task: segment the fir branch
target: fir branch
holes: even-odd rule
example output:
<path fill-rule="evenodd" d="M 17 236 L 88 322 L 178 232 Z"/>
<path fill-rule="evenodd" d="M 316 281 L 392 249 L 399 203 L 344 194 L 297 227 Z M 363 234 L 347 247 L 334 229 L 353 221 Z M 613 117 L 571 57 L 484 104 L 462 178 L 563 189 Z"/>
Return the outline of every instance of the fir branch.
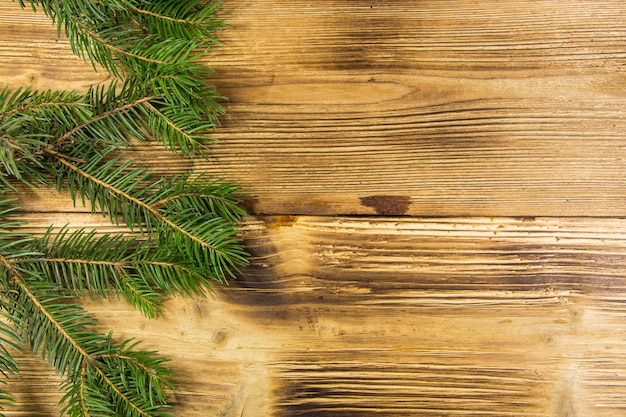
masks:
<path fill-rule="evenodd" d="M 58 163 L 66 170 L 57 177 L 63 179 L 74 200 L 80 195 L 84 204 L 88 199 L 91 203 L 92 212 L 98 211 L 111 217 L 115 222 L 119 213 L 129 228 L 143 233 L 154 230 L 154 235 L 159 237 L 159 242 L 173 244 L 180 248 L 190 262 L 195 265 L 203 265 L 208 269 L 207 273 L 217 280 L 224 282 L 227 277 L 234 277 L 240 267 L 246 264 L 245 253 L 241 247 L 236 224 L 232 221 L 219 216 L 211 218 L 209 213 L 198 212 L 195 206 L 182 211 L 179 207 L 153 206 L 154 196 L 163 194 L 163 187 L 160 193 L 156 191 L 162 180 L 149 183 L 151 176 L 145 169 L 130 169 L 132 161 L 122 162 L 120 155 L 105 161 L 110 152 L 104 152 L 85 164 L 78 164 L 57 156 Z M 180 177 L 183 183 L 188 180 L 184 177 Z"/>
<path fill-rule="evenodd" d="M 0 310 L 0 373 L 5 378 L 18 376 L 19 372 L 18 364 L 9 350 L 10 349 L 17 352 L 21 352 L 21 346 L 23 346 L 23 340 L 17 332 L 8 323 L 16 319 L 10 316 L 6 311 Z M 15 406 L 15 401 L 11 394 L 0 385 L 0 410 L 4 409 L 7 406 Z M 4 384 L 7 382 L 1 379 L 0 384 Z M 0 308 L 2 308 L 2 301 L 0 301 Z M 0 411 L 0 416 L 5 416 Z"/>
<path fill-rule="evenodd" d="M 216 127 L 217 117 L 224 110 L 213 100 L 218 97 L 204 82 L 190 81 L 186 75 L 126 79 L 120 88 L 115 81 L 106 86 L 93 87 L 84 95 L 53 91 L 17 90 L 11 94 L 6 88 L 0 94 L 0 154 L 1 174 L 17 178 L 25 182 L 31 179 L 40 183 L 45 182 L 39 172 L 43 165 L 42 158 L 44 154 L 66 153 L 66 147 L 72 147 L 77 143 L 88 144 L 92 147 L 112 145 L 126 147 L 131 139 L 139 141 L 155 138 L 160 141 L 169 149 L 191 156 L 195 154 L 204 155 L 210 138 L 206 133 Z M 201 96 L 191 96 L 192 91 L 196 92 Z M 77 159 L 89 159 L 83 156 Z"/>
<path fill-rule="evenodd" d="M 84 117 L 88 117 L 88 111 L 82 101 L 80 95 L 72 91 L 59 91 L 51 90 L 37 91 L 30 88 L 19 88 L 11 93 L 7 85 L 0 93 L 0 120 L 5 120 L 10 118 L 17 113 L 27 114 L 34 118 L 46 121 L 53 119 L 60 119 L 68 122 L 68 114 L 75 114 Z"/>
<path fill-rule="evenodd" d="M 107 87 L 103 86 L 96 88 L 91 88 L 85 96 L 86 102 L 92 110 L 92 116 L 69 130 L 57 139 L 53 147 L 59 147 L 77 140 L 90 141 L 96 138 L 104 143 L 122 146 L 128 146 L 129 137 L 138 140 L 143 140 L 147 134 L 141 123 L 145 115 L 141 110 L 142 105 L 159 97 L 155 96 L 141 96 L 134 93 L 127 82 L 121 89 L 121 93 L 116 93 L 117 83 L 113 82 Z"/>
<path fill-rule="evenodd" d="M 9 350 L 20 352 L 25 340 L 20 335 L 10 324 L 20 322 L 19 318 L 10 313 L 6 301 L 6 297 L 11 295 L 12 288 L 7 284 L 13 280 L 14 271 L 11 265 L 11 259 L 15 257 L 14 253 L 24 253 L 21 247 L 32 242 L 32 237 L 28 234 L 14 231 L 25 223 L 16 219 L 16 212 L 19 208 L 15 203 L 15 199 L 4 197 L 4 191 L 0 190 L 0 230 L 0 372 L 5 378 L 19 375 L 18 365 Z M 0 386 L 0 411 L 5 407 L 14 405 L 14 399 L 4 388 Z M 3 379 L 1 383 L 6 383 Z"/>
<path fill-rule="evenodd" d="M 198 214 L 204 213 L 214 217 L 221 217 L 238 223 L 246 213 L 239 205 L 245 195 L 240 192 L 240 185 L 230 184 L 208 175 L 200 175 L 193 177 L 188 173 L 173 177 L 168 181 L 162 183 L 160 191 L 154 195 L 150 205 L 154 207 L 168 206 L 175 210 L 183 211 L 189 208 L 194 208 Z"/>
<path fill-rule="evenodd" d="M 175 62 L 201 46 L 207 47 L 218 42 L 212 33 L 220 29 L 225 25 L 215 16 L 221 3 L 203 3 L 198 0 L 191 0 L 184 2 L 113 1 L 86 2 L 81 0 L 29 0 L 31 7 L 35 11 L 39 8 L 56 23 L 58 35 L 64 32 L 74 53 L 92 64 L 96 70 L 96 63 L 120 79 L 133 73 L 137 66 L 143 63 L 157 66 Z M 25 0 L 19 0 L 20 6 L 25 7 Z"/>
<path fill-rule="evenodd" d="M 220 2 L 204 4 L 197 0 L 190 0 L 171 4 L 145 1 L 139 6 L 131 6 L 131 10 L 137 15 L 142 16 L 141 26 L 152 33 L 157 33 L 164 37 L 172 37 L 190 39 L 201 39 L 205 41 L 206 46 L 219 43 L 212 33 L 226 26 L 223 22 L 215 17 L 217 11 L 221 6 Z"/>
<path fill-rule="evenodd" d="M 29 88 L 21 89 L 11 92 L 5 87 L 0 93 L 0 180 L 9 190 L 14 188 L 6 178 L 13 177 L 29 185 L 36 183 L 48 183 L 42 172 L 43 164 L 40 156 L 43 149 L 50 146 L 50 142 L 57 136 L 62 134 L 65 126 L 72 125 L 88 119 L 90 115 L 89 107 L 83 101 L 81 96 L 73 92 L 54 91 L 50 90 L 36 91 Z"/>
<path fill-rule="evenodd" d="M 166 148 L 187 156 L 206 155 L 207 144 L 213 139 L 206 133 L 215 129 L 218 115 L 223 113 L 223 109 L 214 101 L 220 97 L 203 82 L 191 81 L 181 75 L 165 76 L 161 78 L 141 79 L 136 77 L 126 80 L 119 89 L 115 81 L 109 85 L 90 89 L 83 99 L 91 111 L 91 116 L 86 118 L 57 138 L 53 148 L 59 148 L 67 144 L 73 145 L 76 141 L 91 142 L 95 141 L 118 146 L 128 146 L 130 139 L 140 141 L 156 139 L 163 143 Z M 191 96 L 191 91 L 197 92 L 198 97 Z"/>
<path fill-rule="evenodd" d="M 211 70 L 198 62 L 212 45 L 219 43 L 213 34 L 225 25 L 217 16 L 218 2 L 165 0 L 157 2 L 146 0 L 28 0 L 33 11 L 42 10 L 56 24 L 59 37 L 64 32 L 74 53 L 123 81 L 90 88 L 87 94 L 29 88 L 0 91 L 0 304 L 0 373 L 9 376 L 19 372 L 8 348 L 18 349 L 24 344 L 45 358 L 65 380 L 62 412 L 70 416 L 102 416 L 159 417 L 169 415 L 165 390 L 172 387 L 166 378 L 171 374 L 164 366 L 165 359 L 136 348 L 136 342 L 128 340 L 116 345 L 111 335 L 95 332 L 96 320 L 75 303 L 87 296 L 94 298 L 122 296 L 149 318 L 159 314 L 163 298 L 173 295 L 202 296 L 214 280 L 224 282 L 246 264 L 246 255 L 237 228 L 245 212 L 238 206 L 241 196 L 239 188 L 208 176 L 187 174 L 155 179 L 149 171 L 125 159 L 123 150 L 135 141 L 155 139 L 171 150 L 189 156 L 206 156 L 209 131 L 214 129 L 223 110 L 218 101 L 223 99 L 205 81 Z M 21 233 L 14 200 L 5 197 L 5 191 L 17 191 L 13 179 L 31 186 L 55 183 L 59 189 L 67 187 L 74 203 L 90 204 L 92 212 L 108 215 L 113 223 L 122 222 L 142 238 L 121 234 L 98 234 L 94 231 L 49 228 L 42 238 Z M 0 387 L 0 406 L 11 403 L 10 395 Z M 25 0 L 17 0 L 25 8 Z"/>
<path fill-rule="evenodd" d="M 95 320 L 78 305 L 70 303 L 71 298 L 62 294 L 40 277 L 32 273 L 27 275 L 12 267 L 10 262 L 0 254 L 0 261 L 4 266 L 10 265 L 10 283 L 5 282 L 5 288 L 10 287 L 9 296 L 5 298 L 5 304 L 21 335 L 29 340 L 32 350 L 47 359 L 60 375 L 65 375 L 67 379 L 66 387 L 68 391 L 64 399 L 67 403 L 65 410 L 69 415 L 90 415 L 90 404 L 84 401 L 80 394 L 85 392 L 81 383 L 87 382 L 77 377 L 85 368 L 90 378 L 86 385 L 92 390 L 99 392 L 102 398 L 108 398 L 116 415 L 149 417 L 169 415 L 164 411 L 166 407 L 164 386 L 171 386 L 165 378 L 170 372 L 161 366 L 165 359 L 156 358 L 150 359 L 154 352 L 132 352 L 124 348 L 128 341 L 124 342 L 120 347 L 116 347 L 110 335 L 104 336 L 91 330 L 96 324 Z M 126 383 L 127 379 L 120 379 L 120 370 L 130 366 L 126 378 L 150 380 L 149 384 L 140 386 Z M 132 360 L 120 358 L 116 361 L 101 361 L 102 354 L 114 357 L 119 351 Z M 132 358 L 141 358 L 150 365 L 141 369 L 134 365 Z M 76 414 L 83 411 L 87 408 L 87 414 Z"/>
<path fill-rule="evenodd" d="M 166 250 L 155 241 L 139 241 L 133 237 L 107 234 L 98 236 L 95 231 L 87 232 L 81 229 L 71 232 L 64 227 L 54 236 L 52 227 L 43 237 L 35 241 L 30 250 L 42 255 L 19 259 L 16 264 L 34 271 L 47 278 L 76 297 L 104 298 L 121 294 L 147 317 L 156 317 L 161 310 L 161 303 L 165 295 L 204 296 L 205 289 L 210 289 L 211 283 L 203 269 L 191 264 L 174 252 Z"/>
<path fill-rule="evenodd" d="M 184 109 L 179 107 L 167 107 L 160 110 L 147 101 L 144 105 L 150 113 L 149 121 L 148 121 L 150 129 L 154 136 L 162 142 L 166 148 L 175 151 L 179 151 L 184 155 L 205 154 L 206 142 L 211 138 L 206 135 L 206 130 L 214 128 L 214 124 L 210 121 L 204 121 L 191 114 L 186 114 Z"/>

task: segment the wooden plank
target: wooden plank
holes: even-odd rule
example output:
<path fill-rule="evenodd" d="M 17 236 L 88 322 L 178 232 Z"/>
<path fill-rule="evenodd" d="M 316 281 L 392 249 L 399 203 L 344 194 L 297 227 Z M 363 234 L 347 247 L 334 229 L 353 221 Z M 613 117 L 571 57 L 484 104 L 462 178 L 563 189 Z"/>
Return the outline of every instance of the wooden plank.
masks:
<path fill-rule="evenodd" d="M 382 2 L 277 0 L 261 2 L 242 0 L 225 2 L 225 17 L 232 26 L 219 35 L 223 42 L 206 61 L 216 70 L 212 81 L 226 97 L 228 113 L 215 136 L 221 140 L 210 161 L 196 161 L 195 168 L 242 183 L 252 197 L 248 204 L 252 213 L 289 214 L 337 214 L 518 216 L 531 215 L 576 216 L 625 216 L 624 135 L 626 131 L 622 67 L 626 42 L 626 5 L 620 1 L 419 1 L 388 1 Z M 56 40 L 54 30 L 44 17 L 20 10 L 16 2 L 1 0 L 0 9 L 0 80 L 16 86 L 32 83 L 39 87 L 84 89 L 90 83 L 105 80 L 70 55 L 66 40 Z M 189 165 L 148 144 L 137 150 L 137 156 L 159 172 L 181 171 Z"/>
<path fill-rule="evenodd" d="M 387 1 L 383 3 L 334 1 L 319 3 L 289 1 L 256 3 L 230 2 L 233 28 L 224 32 L 224 44 L 214 61 L 221 89 L 230 99 L 229 112 L 217 136 L 223 139 L 216 160 L 227 165 L 200 164 L 201 169 L 222 172 L 243 182 L 258 199 L 254 211 L 274 213 L 388 213 L 385 195 L 404 201 L 391 214 L 430 215 L 526 215 L 530 213 L 554 215 L 609 215 L 623 212 L 623 158 L 621 140 L 624 136 L 623 95 L 615 88 L 626 32 L 618 26 L 626 10 L 621 2 L 501 1 L 472 2 L 462 1 Z M 367 204 L 375 199 L 383 204 Z"/>
<path fill-rule="evenodd" d="M 147 348 L 155 348 L 171 359 L 179 389 L 173 396 L 177 416 L 291 416 L 434 415 L 529 416 L 622 415 L 626 409 L 623 377 L 626 372 L 626 348 L 623 343 L 626 285 L 626 219 L 574 218 L 367 218 L 278 216 L 247 219 L 244 233 L 252 262 L 239 279 L 204 299 L 174 299 L 167 303 L 165 313 L 157 320 L 144 319 L 122 302 L 86 303 L 100 319 L 103 330 L 114 329 L 116 337 L 139 337 Z M 34 230 L 44 227 L 31 218 Z M 50 417 L 53 413 L 32 414 L 41 417 Z"/>

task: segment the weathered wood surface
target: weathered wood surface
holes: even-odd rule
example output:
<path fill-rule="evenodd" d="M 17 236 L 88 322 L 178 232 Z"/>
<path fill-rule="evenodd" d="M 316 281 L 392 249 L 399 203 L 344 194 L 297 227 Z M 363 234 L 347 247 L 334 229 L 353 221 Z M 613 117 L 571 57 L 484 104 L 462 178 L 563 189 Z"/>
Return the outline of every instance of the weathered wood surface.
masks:
<path fill-rule="evenodd" d="M 249 218 L 244 231 L 253 260 L 240 279 L 204 300 L 172 300 L 162 319 L 145 320 L 123 303 L 91 304 L 104 329 L 113 328 L 119 337 L 137 336 L 172 359 L 180 391 L 173 396 L 180 416 L 296 416 L 429 415 L 572 416 L 623 415 L 626 410 L 624 319 L 626 288 L 626 219 L 559 218 L 444 218 L 440 219 L 309 217 Z M 32 386 L 19 386 L 30 394 Z"/>
<path fill-rule="evenodd" d="M 119 337 L 135 336 L 172 359 L 179 391 L 172 395 L 178 416 L 359 416 L 368 415 L 621 416 L 626 414 L 625 268 L 626 250 L 624 71 L 626 44 L 626 4 L 620 1 L 366 1 L 236 0 L 225 5 L 229 27 L 208 63 L 215 68 L 214 84 L 229 100 L 213 157 L 207 162 L 178 160 L 148 143 L 137 150 L 137 157 L 159 172 L 170 173 L 195 168 L 240 182 L 251 196 L 245 234 L 252 261 L 239 280 L 204 300 L 172 299 L 161 320 L 146 320 L 120 302 L 90 304 L 106 330 L 113 328 Z M 72 56 L 45 17 L 21 10 L 15 2 L 0 0 L 0 82 L 44 88 L 84 88 L 106 78 Z M 23 355 L 23 378 L 9 383 L 21 406 L 7 415 L 53 417 L 61 394 L 47 391 L 58 382 L 37 359 Z M 51 223 L 114 229 L 95 217 L 73 210 L 67 197 L 43 190 L 23 198 L 24 217 L 38 233 Z"/>
<path fill-rule="evenodd" d="M 228 112 L 217 135 L 222 140 L 210 162 L 198 162 L 195 167 L 241 182 L 254 197 L 251 208 L 258 213 L 289 214 L 373 214 L 390 211 L 398 215 L 587 215 L 626 214 L 623 164 L 626 153 L 622 140 L 626 126 L 623 64 L 626 41 L 626 6 L 620 1 L 428 1 L 262 1 L 226 1 L 227 21 L 233 26 L 222 34 L 223 45 L 209 59 L 216 71 L 214 81 L 220 92 L 229 97 Z M 1 1 L 2 31 L 0 78 L 15 85 L 33 83 L 39 87 L 85 88 L 89 83 L 104 80 L 70 54 L 65 41 L 58 41 L 45 17 L 33 17 L 31 12 L 17 12 L 17 3 Z M 393 195 L 403 203 L 390 208 L 372 203 L 371 197 Z M 163 169 L 163 158 L 154 164 L 158 169 L 177 170 L 183 168 L 175 162 Z"/>

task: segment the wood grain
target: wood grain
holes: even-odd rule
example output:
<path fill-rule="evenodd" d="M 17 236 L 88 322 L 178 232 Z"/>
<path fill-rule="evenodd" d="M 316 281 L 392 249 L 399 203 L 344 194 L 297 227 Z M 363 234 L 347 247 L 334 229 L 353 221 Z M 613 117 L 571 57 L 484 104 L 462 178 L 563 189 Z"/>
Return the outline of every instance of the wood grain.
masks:
<path fill-rule="evenodd" d="M 212 82 L 229 99 L 222 127 L 214 135 L 221 140 L 210 161 L 196 161 L 195 168 L 242 183 L 252 197 L 248 205 L 253 213 L 288 214 L 382 214 L 380 209 L 363 203 L 363 199 L 402 198 L 406 203 L 403 210 L 383 213 L 396 215 L 557 216 L 626 215 L 623 135 L 626 130 L 623 62 L 626 43 L 626 6 L 621 1 L 498 1 L 470 2 L 463 1 L 305 2 L 296 0 L 257 2 L 241 0 L 227 2 L 223 9 L 230 27 L 220 35 L 223 42 L 206 61 L 216 70 Z M 87 84 L 105 79 L 72 57 L 65 40 L 55 40 L 55 29 L 42 17 L 20 9 L 16 3 L 0 1 L 0 79 L 15 86 L 33 83 L 38 87 L 86 89 Z M 149 144 L 138 149 L 138 156 L 159 172 L 176 172 L 188 166 Z"/>
<path fill-rule="evenodd" d="M 220 35 L 223 42 L 206 60 L 216 70 L 211 81 L 226 97 L 227 114 L 215 135 L 220 141 L 209 161 L 177 159 L 150 142 L 137 147 L 132 154 L 161 175 L 195 169 L 242 183 L 250 196 L 244 234 L 252 262 L 239 279 L 204 299 L 173 299 L 160 319 L 149 321 L 118 300 L 86 304 L 118 338 L 137 337 L 172 360 L 178 390 L 171 394 L 177 416 L 260 416 L 623 416 L 626 412 L 624 321 L 626 289 L 626 251 L 624 69 L 626 42 L 626 5 L 621 1 L 372 1 L 232 0 L 224 4 L 225 18 L 232 25 Z M 106 82 L 106 76 L 75 58 L 44 16 L 21 10 L 16 2 L 0 0 L 0 83 L 20 86 L 85 89 L 92 83 Z M 67 195 L 44 189 L 22 193 L 23 218 L 31 232 L 42 233 L 50 223 L 118 232 L 125 230 L 73 206 Z M 21 356 L 22 378 L 8 382 L 20 405 L 7 416 L 51 417 L 58 414 L 58 379 L 27 352 Z"/>
<path fill-rule="evenodd" d="M 122 302 L 86 303 L 101 320 L 102 330 L 114 329 L 118 338 L 139 337 L 146 348 L 156 348 L 172 360 L 178 391 L 172 395 L 178 416 L 283 416 L 442 415 L 521 416 L 622 415 L 626 409 L 622 376 L 626 371 L 623 323 L 626 288 L 626 219 L 566 218 L 361 218 L 280 216 L 247 219 L 244 234 L 251 255 L 251 265 L 229 287 L 217 287 L 209 299 L 175 299 L 167 303 L 164 315 L 157 320 L 144 319 Z M 32 416 L 51 417 L 53 412 L 32 412 Z"/>
<path fill-rule="evenodd" d="M 393 214 L 428 215 L 609 215 L 623 212 L 623 151 L 621 144 L 624 128 L 621 66 L 626 32 L 619 25 L 626 13 L 622 2 L 510 2 L 423 1 L 351 2 L 230 2 L 233 28 L 224 32 L 224 46 L 213 60 L 220 88 L 230 99 L 229 112 L 217 136 L 223 139 L 216 157 L 218 164 L 198 164 L 204 170 L 223 173 L 244 183 L 258 199 L 254 212 L 379 214 L 376 209 L 362 204 L 360 199 L 375 196 L 401 196 L 409 202 L 407 210 Z"/>

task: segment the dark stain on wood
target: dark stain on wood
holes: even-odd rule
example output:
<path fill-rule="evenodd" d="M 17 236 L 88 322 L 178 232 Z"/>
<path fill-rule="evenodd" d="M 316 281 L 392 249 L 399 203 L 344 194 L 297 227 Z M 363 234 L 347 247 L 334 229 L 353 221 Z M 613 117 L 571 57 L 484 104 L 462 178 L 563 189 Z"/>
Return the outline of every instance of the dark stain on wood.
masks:
<path fill-rule="evenodd" d="M 373 208 L 378 215 L 385 216 L 401 216 L 406 214 L 411 203 L 410 198 L 405 196 L 385 195 L 374 195 L 360 198 L 361 204 L 367 207 Z"/>
<path fill-rule="evenodd" d="M 489 414 L 490 402 L 496 400 L 521 414 L 543 409 L 540 391 L 553 384 L 548 375 L 539 375 L 508 364 L 509 357 L 494 355 L 491 369 L 476 369 L 464 363 L 464 359 L 448 354 L 437 357 L 425 352 L 403 352 L 391 350 L 373 353 L 356 349 L 349 352 L 316 351 L 287 357 L 288 362 L 277 362 L 273 394 L 280 400 L 274 410 L 275 417 L 300 416 L 333 416 L 352 417 L 372 414 L 390 416 L 423 415 L 439 410 L 435 415 L 459 415 L 468 412 L 483 415 Z M 442 398 L 450 400 L 454 403 L 463 404 L 462 409 L 452 409 Z M 509 382 L 505 388 L 497 381 L 505 377 Z M 359 362 L 368 360 L 368 368 L 359 367 Z M 464 387 L 454 392 L 449 391 L 449 387 Z M 534 382 L 531 390 L 526 378 Z M 432 391 L 440 392 L 439 397 L 433 396 Z M 455 363 L 455 368 L 450 367 L 450 363 Z"/>
<path fill-rule="evenodd" d="M 249 196 L 245 196 L 247 197 L 242 198 L 240 204 L 241 207 L 248 213 L 252 215 L 253 214 L 257 213 L 257 209 L 259 205 L 259 201 L 257 197 Z"/>
<path fill-rule="evenodd" d="M 296 223 L 298 219 L 298 216 L 286 215 L 280 215 L 276 216 L 266 217 L 265 216 L 264 221 L 266 228 L 271 231 L 276 230 L 282 227 L 289 227 Z"/>

